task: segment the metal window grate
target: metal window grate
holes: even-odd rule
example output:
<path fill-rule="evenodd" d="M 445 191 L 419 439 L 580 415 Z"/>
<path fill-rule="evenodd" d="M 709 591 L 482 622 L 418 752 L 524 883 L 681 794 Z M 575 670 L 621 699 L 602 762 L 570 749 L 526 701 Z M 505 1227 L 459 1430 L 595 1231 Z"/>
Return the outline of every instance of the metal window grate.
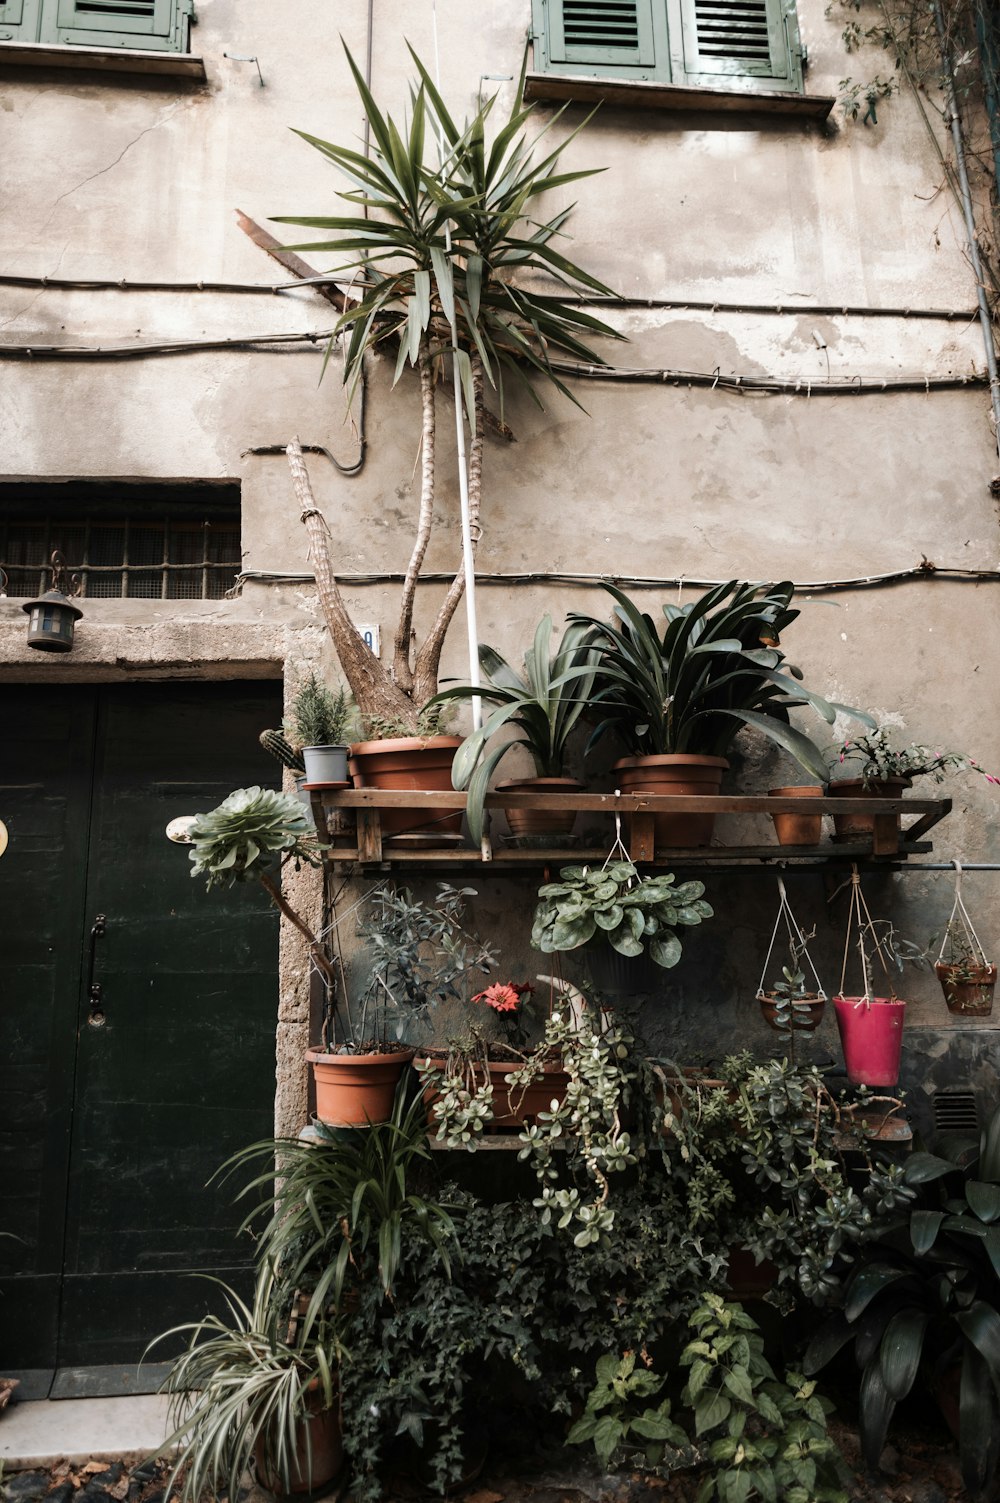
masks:
<path fill-rule="evenodd" d="M 111 516 L 62 517 L 54 514 L 41 518 L 0 520 L 0 566 L 6 574 L 8 595 L 28 598 L 44 593 L 50 586 L 49 559 L 54 548 L 62 551 L 70 574 L 79 574 L 81 598 L 221 599 L 233 585 L 241 565 L 240 523 L 231 515 L 204 517 L 203 521 L 186 518 Z"/>
<path fill-rule="evenodd" d="M 566 46 L 577 47 L 621 49 L 635 50 L 639 44 L 639 31 L 636 6 L 636 0 L 594 0 L 563 0 L 563 23 Z"/>
<path fill-rule="evenodd" d="M 941 1132 L 967 1132 L 974 1135 L 980 1131 L 975 1093 L 971 1090 L 957 1089 L 934 1092 L 932 1105 L 935 1130 Z"/>
<path fill-rule="evenodd" d="M 694 0 L 699 54 L 710 57 L 769 62 L 770 50 L 766 0 L 718 0 Z"/>

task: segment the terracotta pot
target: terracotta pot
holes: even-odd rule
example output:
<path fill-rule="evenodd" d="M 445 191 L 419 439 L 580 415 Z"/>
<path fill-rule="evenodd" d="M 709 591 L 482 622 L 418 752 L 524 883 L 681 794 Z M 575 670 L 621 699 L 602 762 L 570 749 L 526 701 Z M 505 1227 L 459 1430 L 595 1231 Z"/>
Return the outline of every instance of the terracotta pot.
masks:
<path fill-rule="evenodd" d="M 810 846 L 819 844 L 822 836 L 822 814 L 803 811 L 803 813 L 775 813 L 771 815 L 779 844 L 789 846 Z M 769 790 L 769 796 L 807 800 L 824 796 L 824 789 L 817 785 L 793 785 Z"/>
<path fill-rule="evenodd" d="M 546 837 L 566 838 L 572 834 L 577 816 L 576 810 L 561 811 L 504 807 L 511 838 L 535 840 Z M 537 777 L 502 781 L 497 786 L 496 792 L 537 793 L 574 793 L 582 790 L 583 785 L 577 780 L 567 777 Z"/>
<path fill-rule="evenodd" d="M 411 737 L 355 743 L 350 750 L 349 768 L 356 786 L 409 791 L 452 791 L 451 770 L 455 752 L 461 743 L 461 738 L 448 736 Z M 461 830 L 462 814 L 460 810 L 424 808 L 420 810 L 386 809 L 380 811 L 383 838 L 390 839 L 405 835 L 459 835 Z"/>
<path fill-rule="evenodd" d="M 939 962 L 935 964 L 935 972 L 941 985 L 946 1003 L 950 1012 L 962 1016 L 986 1016 L 992 1013 L 994 992 L 997 976 L 997 968 L 993 965 L 976 966 L 951 964 Z"/>
<path fill-rule="evenodd" d="M 829 797 L 841 797 L 881 799 L 902 797 L 906 789 L 912 786 L 912 780 L 907 777 L 891 777 L 879 782 L 871 782 L 866 786 L 862 779 L 843 779 L 829 783 Z M 849 840 L 872 835 L 874 827 L 874 817 L 863 814 L 834 814 L 835 840 Z"/>
<path fill-rule="evenodd" d="M 726 759 L 714 756 L 669 754 L 623 759 L 614 764 L 617 787 L 624 793 L 644 793 L 708 796 L 718 795 L 723 774 L 729 765 Z M 714 828 L 715 814 L 657 813 L 654 817 L 655 843 L 657 847 L 688 847 L 709 845 Z"/>
<path fill-rule="evenodd" d="M 848 1079 L 853 1083 L 881 1087 L 893 1086 L 898 1082 L 906 1002 L 895 998 L 873 998 L 834 996 L 833 1001 L 838 1023 Z"/>
<path fill-rule="evenodd" d="M 818 1027 L 824 1014 L 826 999 L 813 992 L 797 1000 L 792 1012 L 792 1026 L 794 1032 L 812 1032 Z M 763 1018 L 771 1028 L 780 1031 L 778 1020 L 778 999 L 774 993 L 770 992 L 757 996 Z"/>
<path fill-rule="evenodd" d="M 569 1084 L 569 1076 L 558 1060 L 544 1062 L 542 1075 L 526 1087 L 508 1085 L 508 1077 L 521 1066 L 518 1061 L 490 1061 L 487 1068 L 493 1091 L 493 1118 L 486 1131 L 519 1127 L 534 1122 L 539 1112 L 550 1110 L 553 1099 L 562 1102 Z M 428 1108 L 428 1126 L 434 1125 L 435 1119 L 431 1110 L 439 1093 L 429 1085 L 424 1092 L 424 1101 Z M 472 1072 L 474 1084 L 478 1086 L 482 1081 L 482 1065 L 477 1063 Z M 446 1057 L 443 1050 L 429 1055 L 435 1065 L 443 1065 Z"/>
<path fill-rule="evenodd" d="M 363 1127 L 388 1121 L 392 1115 L 395 1093 L 400 1077 L 414 1054 L 413 1048 L 388 1053 L 345 1055 L 328 1053 L 322 1050 L 309 1050 L 305 1059 L 313 1067 L 316 1089 L 316 1114 L 319 1121 L 334 1127 Z"/>
<path fill-rule="evenodd" d="M 297 1424 L 295 1458 L 287 1490 L 269 1455 L 275 1449 L 269 1444 L 266 1432 L 259 1434 L 254 1447 L 254 1460 L 257 1480 L 262 1487 L 279 1497 L 294 1496 L 308 1493 L 315 1495 L 337 1476 L 343 1465 L 343 1449 L 339 1405 L 336 1399 L 332 1408 L 320 1408 L 324 1400 L 321 1385 L 315 1380 L 307 1389 L 305 1397 L 306 1417 Z"/>

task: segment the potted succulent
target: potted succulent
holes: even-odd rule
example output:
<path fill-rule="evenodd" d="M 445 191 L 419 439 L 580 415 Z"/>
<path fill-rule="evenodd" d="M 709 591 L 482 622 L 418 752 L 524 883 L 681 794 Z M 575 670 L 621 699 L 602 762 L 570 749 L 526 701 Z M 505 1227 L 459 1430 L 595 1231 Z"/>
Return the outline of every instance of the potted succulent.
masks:
<path fill-rule="evenodd" d="M 587 706 L 593 685 L 596 650 L 587 644 L 588 629 L 579 625 L 567 627 L 556 652 L 550 657 L 552 618 L 546 614 L 535 631 L 533 644 L 524 654 L 523 671 L 518 672 L 493 648 L 481 642 L 478 656 L 487 682 L 480 686 L 460 685 L 442 691 L 434 702 L 443 704 L 479 698 L 496 707 L 480 728 L 464 740 L 455 757 L 452 773 L 455 789 L 468 788 L 467 815 L 473 841 L 480 845 L 484 831 L 484 802 L 490 779 L 501 761 L 514 746 L 525 745 L 534 764 L 535 778 L 502 782 L 499 789 L 514 792 L 529 791 L 572 792 L 581 784 L 566 775 L 567 743 Z M 512 837 L 523 839 L 570 835 L 576 812 L 536 811 L 510 808 L 505 811 Z M 487 750 L 487 743 L 503 728 L 513 729 L 514 736 Z"/>
<path fill-rule="evenodd" d="M 604 940 L 620 955 L 632 958 L 646 953 L 659 968 L 675 967 L 681 956 L 682 946 L 676 931 L 679 926 L 693 926 L 714 915 L 712 907 L 703 897 L 704 883 L 692 880 L 674 887 L 675 877 L 669 873 L 641 877 L 630 860 L 614 860 L 600 868 L 572 866 L 561 869 L 558 882 L 542 884 L 534 916 L 530 943 L 545 953 L 575 950 L 595 940 Z"/>
<path fill-rule="evenodd" d="M 905 746 L 895 745 L 889 728 L 875 724 L 865 735 L 846 740 L 833 754 L 830 771 L 834 772 L 841 767 L 856 771 L 857 776 L 833 778 L 829 784 L 830 797 L 901 798 L 915 778 L 927 776 L 940 784 L 948 774 L 969 770 L 979 773 L 991 784 L 1000 783 L 1000 779 L 987 772 L 973 759 L 962 753 L 951 751 L 935 751 L 929 747 L 914 743 Z M 843 840 L 872 833 L 873 816 L 862 814 L 835 814 L 834 821 L 836 838 Z"/>
<path fill-rule="evenodd" d="M 347 759 L 350 734 L 355 715 L 353 700 L 343 685 L 333 692 L 312 670 L 296 691 L 292 705 L 292 730 L 304 764 L 305 783 L 312 785 L 326 784 L 343 785 L 348 781 Z"/>
<path fill-rule="evenodd" d="M 757 991 L 757 999 L 763 1016 L 768 1025 L 785 1036 L 794 1063 L 795 1033 L 813 1031 L 821 1022 L 825 1008 L 826 998 L 808 951 L 808 943 L 815 935 L 815 927 L 807 934 L 802 929 L 792 911 L 783 879 L 779 876 L 777 880 L 779 895 L 779 908 Z M 785 924 L 788 961 L 781 968 L 781 979 L 766 990 L 765 984 L 778 932 L 783 919 Z M 809 966 L 815 983 L 815 990 L 808 988 L 802 964 L 804 959 Z"/>
<path fill-rule="evenodd" d="M 877 1468 L 895 1408 L 919 1383 L 933 1391 L 957 1435 L 963 1480 L 971 1498 L 995 1498 L 1000 1457 L 1000 1292 L 996 1240 L 1000 1200 L 1000 1108 L 996 1108 L 978 1142 L 946 1134 L 934 1146 L 934 1153 L 911 1153 L 902 1170 L 910 1201 L 865 1248 L 844 1290 L 843 1305 L 813 1339 L 805 1357 L 806 1372 L 816 1372 L 850 1342 L 862 1372 L 858 1416 L 865 1464 Z"/>
<path fill-rule="evenodd" d="M 611 623 L 573 612 L 569 620 L 587 625 L 599 656 L 592 713 L 600 718 L 591 742 L 613 730 L 631 754 L 614 765 L 621 791 L 684 794 L 717 794 L 733 740 L 744 726 L 760 730 L 818 778 L 825 778 L 825 765 L 818 747 L 790 722 L 790 709 L 808 705 L 832 724 L 840 707 L 802 686 L 800 670 L 787 663 L 779 644 L 780 635 L 800 614 L 790 607 L 794 587 L 790 582 L 765 587 L 731 580 L 682 606 L 665 602 L 663 631 L 616 586 L 603 585 L 615 603 Z M 715 816 L 697 814 L 657 814 L 656 839 L 659 845 L 695 846 L 709 843 Z M 867 721 L 864 712 L 845 710 Z"/>
<path fill-rule="evenodd" d="M 934 968 L 950 1012 L 960 1016 L 986 1016 L 991 1013 L 997 974 L 996 966 L 989 961 L 976 932 L 962 896 L 962 863 L 955 859 L 955 897 Z"/>

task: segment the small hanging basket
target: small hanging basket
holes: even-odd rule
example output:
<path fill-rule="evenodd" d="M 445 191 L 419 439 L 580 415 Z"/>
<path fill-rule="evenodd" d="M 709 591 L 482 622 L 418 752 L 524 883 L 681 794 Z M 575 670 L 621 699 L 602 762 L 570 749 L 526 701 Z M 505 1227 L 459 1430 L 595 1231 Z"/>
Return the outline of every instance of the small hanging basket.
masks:
<path fill-rule="evenodd" d="M 979 940 L 961 894 L 962 868 L 960 860 L 955 860 L 955 897 L 935 968 L 949 1012 L 960 1017 L 991 1015 L 998 968 L 990 963 Z"/>
<path fill-rule="evenodd" d="M 851 895 L 839 994 L 833 998 L 848 1079 L 855 1084 L 882 1087 L 896 1085 L 899 1075 L 906 1002 L 895 997 L 884 950 L 862 892 L 857 867 L 852 866 Z M 846 994 L 847 971 L 852 935 L 855 931 L 861 963 L 864 991 L 862 995 Z M 887 996 L 880 997 L 873 994 L 871 981 L 872 959 L 878 957 L 887 985 Z"/>
<path fill-rule="evenodd" d="M 756 995 L 764 1019 L 772 1029 L 785 1033 L 814 1031 L 822 1020 L 827 998 L 807 948 L 807 940 L 791 909 L 783 879 L 779 875 L 777 882 L 779 893 L 779 906 Z M 787 935 L 788 951 L 793 965 L 799 966 L 803 958 L 808 964 L 817 989 L 808 991 L 792 987 L 787 978 L 774 990 L 765 991 L 765 983 L 776 941 L 782 922 Z M 801 966 L 795 974 L 802 976 Z"/>

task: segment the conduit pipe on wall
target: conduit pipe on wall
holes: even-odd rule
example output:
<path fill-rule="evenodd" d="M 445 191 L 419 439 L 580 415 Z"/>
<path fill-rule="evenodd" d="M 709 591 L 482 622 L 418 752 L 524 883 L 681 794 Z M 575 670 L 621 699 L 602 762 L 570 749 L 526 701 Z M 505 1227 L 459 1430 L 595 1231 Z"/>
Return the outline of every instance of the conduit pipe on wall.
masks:
<path fill-rule="evenodd" d="M 995 441 L 1000 456 L 1000 386 L 991 319 L 987 300 L 963 140 L 950 51 L 948 47 L 939 0 L 933 0 L 933 10 L 941 47 L 947 110 L 955 155 L 970 260 L 975 278 L 980 323 L 983 335 L 993 412 Z"/>

